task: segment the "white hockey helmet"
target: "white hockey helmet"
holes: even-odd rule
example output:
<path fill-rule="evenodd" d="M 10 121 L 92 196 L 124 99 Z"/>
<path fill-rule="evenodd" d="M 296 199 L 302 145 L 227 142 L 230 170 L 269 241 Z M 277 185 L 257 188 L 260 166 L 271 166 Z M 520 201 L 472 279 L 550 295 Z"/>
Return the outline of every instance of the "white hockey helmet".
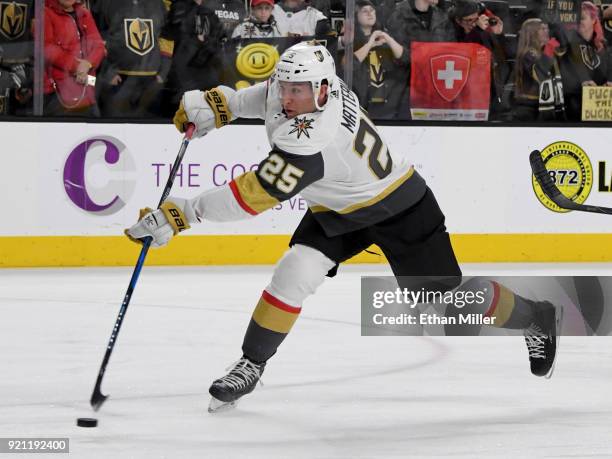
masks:
<path fill-rule="evenodd" d="M 313 42 L 301 42 L 285 50 L 276 65 L 275 74 L 276 81 L 295 82 L 310 82 L 312 86 L 313 90 L 315 106 L 319 110 L 323 110 L 325 105 L 319 106 L 318 102 L 321 86 L 324 82 L 328 84 L 329 91 L 335 85 L 336 75 L 335 63 L 332 56 L 325 46 Z"/>

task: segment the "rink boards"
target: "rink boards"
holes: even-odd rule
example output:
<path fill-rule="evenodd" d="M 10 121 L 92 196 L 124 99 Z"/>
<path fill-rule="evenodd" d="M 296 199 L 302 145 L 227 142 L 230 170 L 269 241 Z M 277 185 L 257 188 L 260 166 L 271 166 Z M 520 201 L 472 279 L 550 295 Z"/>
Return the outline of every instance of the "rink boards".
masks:
<path fill-rule="evenodd" d="M 534 188 L 527 155 L 534 149 L 546 149 L 549 169 L 556 170 L 558 184 L 588 204 L 612 206 L 612 160 L 609 128 L 411 127 L 380 127 L 392 154 L 406 154 L 434 191 L 446 216 L 453 243 L 461 262 L 564 261 L 612 261 L 612 217 L 578 212 L 561 213 L 549 208 Z M 123 230 L 135 221 L 139 208 L 156 205 L 181 141 L 171 125 L 2 123 L 3 163 L 0 174 L 4 208 L 0 234 L 0 266 L 28 266 L 133 265 L 139 249 L 122 236 Z M 172 241 L 167 248 L 150 252 L 147 264 L 273 264 L 285 249 L 290 235 L 306 209 L 306 202 L 297 197 L 249 221 L 224 223 L 204 222 Z M 229 126 L 191 143 L 171 194 L 189 198 L 207 189 L 227 184 L 232 178 L 255 167 L 270 149 L 262 126 Z M 353 261 L 373 263 L 384 261 L 380 256 L 363 253 Z"/>

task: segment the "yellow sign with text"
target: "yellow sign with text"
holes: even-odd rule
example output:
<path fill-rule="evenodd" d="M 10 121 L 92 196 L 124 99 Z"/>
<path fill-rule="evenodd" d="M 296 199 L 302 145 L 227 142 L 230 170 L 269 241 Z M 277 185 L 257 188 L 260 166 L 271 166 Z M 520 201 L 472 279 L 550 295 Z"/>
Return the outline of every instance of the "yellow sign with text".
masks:
<path fill-rule="evenodd" d="M 588 86 L 582 88 L 582 121 L 612 121 L 612 87 L 604 87 Z"/>

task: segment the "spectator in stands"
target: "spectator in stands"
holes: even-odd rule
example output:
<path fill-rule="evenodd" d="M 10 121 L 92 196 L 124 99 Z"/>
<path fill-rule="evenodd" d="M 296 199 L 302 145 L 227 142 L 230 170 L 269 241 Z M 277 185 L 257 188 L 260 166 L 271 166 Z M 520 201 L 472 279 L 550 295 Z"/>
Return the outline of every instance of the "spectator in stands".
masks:
<path fill-rule="evenodd" d="M 99 100 L 103 116 L 112 117 L 159 117 L 160 93 L 169 73 L 173 51 L 173 42 L 162 36 L 161 32 L 166 22 L 166 9 L 162 0 L 97 0 L 98 22 L 109 51 L 108 57 L 103 66 L 99 80 Z"/>
<path fill-rule="evenodd" d="M 465 43 L 477 43 L 491 50 L 491 94 L 490 119 L 495 119 L 501 110 L 502 99 L 505 85 L 510 73 L 510 67 L 507 63 L 508 59 L 512 57 L 503 32 L 503 21 L 486 8 L 484 4 L 473 0 L 457 0 L 449 12 L 449 17 L 453 23 L 455 31 L 455 41 Z"/>
<path fill-rule="evenodd" d="M 389 17 L 387 27 L 389 32 L 406 50 L 409 53 L 411 42 L 415 41 L 422 42 L 450 42 L 455 41 L 453 27 L 446 13 L 436 6 L 438 0 L 406 0 L 397 5 L 395 13 Z"/>
<path fill-rule="evenodd" d="M 565 119 L 561 77 L 556 53 L 560 45 L 559 40 L 550 37 L 548 25 L 538 18 L 533 18 L 525 21 L 522 26 L 519 35 L 515 74 L 515 91 L 514 98 L 515 102 L 513 119 L 520 121 L 547 120 L 556 119 L 561 120 Z"/>
<path fill-rule="evenodd" d="M 400 59 L 401 65 L 406 67 L 405 82 L 410 82 L 410 55 L 412 42 L 455 42 L 453 27 L 446 12 L 436 7 L 438 0 L 406 0 L 397 5 L 395 12 L 389 16 L 387 28 L 389 34 L 405 49 Z M 407 83 L 404 94 L 398 95 L 401 104 L 398 110 L 398 119 L 410 119 L 409 85 Z"/>
<path fill-rule="evenodd" d="M 457 0 L 454 7 L 449 12 L 449 17 L 453 23 L 455 34 L 455 41 L 481 44 L 491 50 L 493 46 L 492 42 L 494 34 L 498 35 L 502 33 L 503 29 L 503 24 L 499 18 L 486 15 L 484 10 L 479 3 L 473 0 Z M 490 27 L 489 20 L 495 20 L 493 27 Z"/>
<path fill-rule="evenodd" d="M 306 5 L 314 8 L 320 11 L 328 20 L 331 16 L 331 0 L 306 0 Z M 343 0 L 344 4 L 342 6 L 342 11 L 344 9 L 345 0 Z"/>
<path fill-rule="evenodd" d="M 399 109 L 400 96 L 405 92 L 407 70 L 406 66 L 402 64 L 400 59 L 404 53 L 404 48 L 384 30 L 377 21 L 377 13 L 374 4 L 369 0 L 357 0 L 356 5 L 355 31 L 353 46 L 354 51 L 353 68 L 353 89 L 359 97 L 360 103 L 368 112 L 372 119 L 392 119 L 396 117 Z"/>
<path fill-rule="evenodd" d="M 305 0 L 282 0 L 274 6 L 273 14 L 282 29 L 287 31 L 289 36 L 320 36 L 329 34 L 331 31 L 331 25 L 329 19 L 320 11 L 313 7 L 306 4 Z"/>
<path fill-rule="evenodd" d="M 74 0 L 45 0 L 44 23 L 44 45 L 45 63 L 44 86 L 44 115 L 81 116 L 99 116 L 92 79 L 106 52 L 104 44 L 90 11 Z"/>
<path fill-rule="evenodd" d="M 2 11 L 2 19 L 0 23 L 0 115 L 29 115 L 32 111 L 32 98 L 33 52 L 32 20 L 34 13 L 34 0 L 22 0 L 18 2 L 5 2 Z"/>
<path fill-rule="evenodd" d="M 231 38 L 270 38 L 287 36 L 287 31 L 282 29 L 272 13 L 274 6 L 274 0 L 251 0 L 251 13 L 249 17 L 235 28 Z"/>
<path fill-rule="evenodd" d="M 580 22 L 577 30 L 567 31 L 567 44 L 560 52 L 560 71 L 563 82 L 565 105 L 568 121 L 581 121 L 582 91 L 582 86 L 612 85 L 612 68 L 605 43 L 603 28 L 599 18 L 599 11 L 593 3 L 586 1 L 582 3 L 581 10 Z"/>
<path fill-rule="evenodd" d="M 16 114 L 15 102 L 24 104 L 30 101 L 32 96 L 31 79 L 26 74 L 26 64 L 9 64 L 2 61 L 2 50 L 0 46 L 0 116 L 12 115 Z"/>
<path fill-rule="evenodd" d="M 247 16 L 246 5 L 245 0 L 205 0 L 198 3 L 207 7 L 216 14 L 225 31 L 224 38 L 229 39 L 232 35 L 234 30 L 238 25 L 244 21 Z"/>
<path fill-rule="evenodd" d="M 171 7 L 169 19 L 172 31 L 171 35 L 175 44 L 175 52 L 170 76 L 169 93 L 169 99 L 163 106 L 169 110 L 165 115 L 171 115 L 175 110 L 183 93 L 190 90 L 214 87 L 224 81 L 224 75 L 223 48 L 221 44 L 225 36 L 226 31 L 218 17 L 202 0 L 189 0 L 176 2 Z"/>

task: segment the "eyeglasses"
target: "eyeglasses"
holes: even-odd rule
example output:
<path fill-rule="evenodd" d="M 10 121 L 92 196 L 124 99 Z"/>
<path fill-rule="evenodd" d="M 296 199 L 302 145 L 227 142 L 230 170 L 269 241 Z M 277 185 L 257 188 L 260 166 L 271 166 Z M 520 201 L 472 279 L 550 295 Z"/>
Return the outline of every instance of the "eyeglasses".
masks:
<path fill-rule="evenodd" d="M 469 24 L 473 24 L 477 22 L 478 20 L 478 16 L 472 17 L 473 16 L 468 16 L 459 19 L 459 22 Z"/>

